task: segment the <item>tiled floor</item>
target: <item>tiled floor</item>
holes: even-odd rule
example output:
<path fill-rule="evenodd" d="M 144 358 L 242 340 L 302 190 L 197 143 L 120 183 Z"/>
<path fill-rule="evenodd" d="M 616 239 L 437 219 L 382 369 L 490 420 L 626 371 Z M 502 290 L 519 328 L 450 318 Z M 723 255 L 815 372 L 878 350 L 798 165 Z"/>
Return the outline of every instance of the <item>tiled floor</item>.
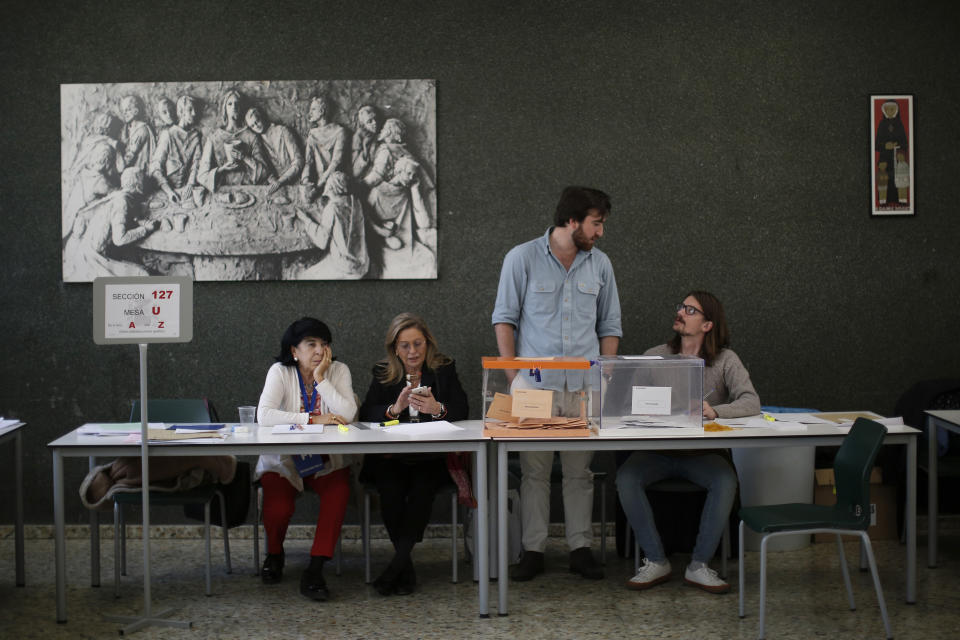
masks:
<path fill-rule="evenodd" d="M 473 568 L 462 562 L 460 584 L 450 584 L 449 541 L 429 539 L 415 551 L 420 586 L 414 595 L 382 597 L 364 583 L 360 542 L 345 541 L 343 575 L 326 574 L 334 599 L 324 604 L 306 600 L 298 594 L 298 573 L 307 560 L 309 540 L 288 540 L 286 576 L 280 585 L 266 586 L 253 576 L 252 541 L 238 538 L 232 541 L 234 573 L 224 575 L 222 547 L 214 541 L 214 595 L 203 596 L 203 541 L 199 539 L 152 540 L 153 612 L 173 606 L 172 618 L 194 622 L 190 631 L 151 626 L 130 636 L 136 638 L 488 638 L 755 638 L 756 630 L 758 553 L 747 554 L 747 618 L 737 617 L 736 561 L 730 562 L 732 593 L 718 597 L 686 586 L 681 578 L 685 557 L 675 555 L 673 580 L 643 593 L 624 589 L 633 562 L 608 555 L 607 579 L 590 583 L 568 572 L 563 538 L 551 538 L 547 556 L 547 573 L 528 583 L 511 584 L 509 617 L 498 617 L 496 582 L 490 584 L 490 619 L 477 617 L 477 587 L 469 578 Z M 140 541 L 131 540 L 128 552 L 129 576 L 124 579 L 121 599 L 114 599 L 112 585 L 112 540 L 103 540 L 102 587 L 90 588 L 88 543 L 80 537 L 68 540 L 68 623 L 55 623 L 54 546 L 52 539 L 27 540 L 27 587 L 14 588 L 14 543 L 10 537 L 0 541 L 0 638 L 115 638 L 121 625 L 104 621 L 101 614 L 136 615 L 143 611 Z M 852 572 L 858 611 L 848 611 L 834 544 L 820 544 L 771 555 L 768 602 L 768 638 L 883 638 L 883 628 L 868 572 Z M 960 638 L 960 537 L 953 533 L 941 537 L 940 568 L 928 570 L 924 545 L 919 548 L 918 604 L 904 603 L 904 548 L 895 542 L 879 542 L 876 549 L 895 638 Z M 374 574 L 390 558 L 386 540 L 374 541 Z M 856 546 L 847 544 L 848 561 L 856 565 Z"/>

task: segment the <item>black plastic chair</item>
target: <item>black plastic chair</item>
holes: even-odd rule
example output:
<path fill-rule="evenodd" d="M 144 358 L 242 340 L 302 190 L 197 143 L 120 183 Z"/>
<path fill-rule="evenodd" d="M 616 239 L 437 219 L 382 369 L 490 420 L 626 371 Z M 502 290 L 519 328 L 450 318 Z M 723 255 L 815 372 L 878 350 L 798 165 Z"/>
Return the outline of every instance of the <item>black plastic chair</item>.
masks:
<path fill-rule="evenodd" d="M 219 497 L 224 545 L 226 573 L 232 573 L 227 522 L 226 499 L 217 484 L 204 484 L 188 491 L 172 493 L 151 491 L 149 497 L 151 506 L 172 506 L 203 505 L 204 514 L 206 562 L 205 573 L 205 595 L 212 596 L 211 579 L 211 525 L 210 510 L 213 500 Z M 205 398 L 193 399 L 148 399 L 148 420 L 175 423 L 196 423 L 215 422 L 217 418 L 216 411 Z M 142 505 L 142 491 L 132 492 L 120 492 L 114 495 L 114 596 L 120 597 L 120 575 L 126 575 L 126 531 L 122 505 Z M 133 400 L 130 421 L 140 420 L 140 400 Z"/>
<path fill-rule="evenodd" d="M 843 441 L 834 461 L 837 499 L 836 505 L 788 504 L 745 507 L 740 509 L 739 542 L 739 617 L 744 618 L 744 539 L 745 525 L 762 534 L 760 552 L 760 587 L 759 638 L 765 638 L 766 558 L 767 541 L 772 537 L 790 533 L 836 533 L 841 569 L 847 592 L 850 610 L 856 609 L 841 534 L 859 536 L 869 564 L 887 638 L 893 637 L 870 539 L 866 531 L 870 523 L 870 477 L 872 468 L 887 430 L 885 426 L 865 418 L 858 418 Z"/>

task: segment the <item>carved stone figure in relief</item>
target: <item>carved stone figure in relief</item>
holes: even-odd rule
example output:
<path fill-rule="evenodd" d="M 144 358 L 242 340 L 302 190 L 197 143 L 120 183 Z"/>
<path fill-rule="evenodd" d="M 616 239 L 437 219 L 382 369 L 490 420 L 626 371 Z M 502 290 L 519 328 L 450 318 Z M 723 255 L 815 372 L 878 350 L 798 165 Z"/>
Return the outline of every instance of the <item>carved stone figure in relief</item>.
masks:
<path fill-rule="evenodd" d="M 421 193 L 419 182 L 420 166 L 410 156 L 403 156 L 396 161 L 391 178 L 374 186 L 369 195 L 371 211 L 370 228 L 376 233 L 370 237 L 371 260 L 379 267 L 379 276 L 383 278 L 405 278 L 430 276 L 420 270 L 436 271 L 432 256 L 436 241 L 436 229 Z M 423 265 L 415 270 L 411 265 Z"/>
<path fill-rule="evenodd" d="M 141 224 L 138 220 L 143 210 L 142 198 L 144 174 L 139 168 L 129 167 L 121 175 L 121 189 L 102 201 L 84 210 L 76 217 L 71 234 L 64 249 L 65 256 L 70 258 L 64 262 L 75 272 L 67 276 L 95 274 L 109 276 L 139 276 L 150 275 L 142 266 L 118 259 L 110 255 L 113 249 L 136 242 L 159 228 L 159 221 L 153 220 Z"/>
<path fill-rule="evenodd" d="M 198 183 L 213 193 L 221 185 L 258 184 L 266 183 L 269 172 L 269 164 L 259 136 L 244 125 L 242 114 L 242 97 L 236 90 L 227 91 L 221 100 L 218 114 L 219 126 L 208 134 L 204 142 L 198 173 Z"/>
<path fill-rule="evenodd" d="M 176 109 L 172 101 L 166 97 L 162 97 L 157 102 L 155 106 L 156 117 L 155 122 L 158 134 L 176 123 L 175 115 Z"/>
<path fill-rule="evenodd" d="M 301 174 L 304 162 L 303 155 L 291 130 L 286 126 L 276 123 L 268 123 L 258 108 L 254 107 L 247 111 L 245 120 L 249 128 L 255 133 L 259 135 L 271 164 L 272 173 L 268 180 L 269 185 L 268 195 L 272 195 L 282 186 L 291 183 Z"/>
<path fill-rule="evenodd" d="M 189 96 L 181 96 L 177 102 L 177 110 L 178 122 L 161 132 L 150 166 L 150 171 L 160 187 L 172 202 L 177 203 L 181 202 L 181 194 L 176 191 L 181 189 L 187 197 L 191 197 L 186 192 L 196 184 L 200 158 L 202 141 L 200 133 L 194 128 L 197 116 L 195 100 Z"/>
<path fill-rule="evenodd" d="M 88 149 L 83 150 L 83 163 L 76 173 L 62 216 L 62 238 L 65 239 L 71 234 L 75 218 L 84 207 L 104 197 L 117 188 L 118 180 L 115 172 L 116 156 L 117 152 L 115 146 L 103 140 L 98 140 Z"/>
<path fill-rule="evenodd" d="M 124 123 L 120 139 L 123 145 L 123 156 L 125 167 L 135 167 L 146 173 L 155 148 L 155 138 L 152 128 L 142 119 L 143 111 L 142 102 L 138 96 L 128 95 L 121 99 L 120 104 L 121 119 Z"/>
<path fill-rule="evenodd" d="M 412 154 L 408 151 L 404 143 L 406 128 L 401 120 L 394 118 L 389 118 L 384 124 L 378 138 L 379 145 L 375 154 L 373 164 L 363 180 L 366 185 L 373 187 L 385 181 L 390 180 L 393 175 L 394 166 L 399 159 L 405 157 L 413 158 Z"/>
<path fill-rule="evenodd" d="M 309 110 L 309 119 L 312 126 L 306 140 L 305 162 L 301 177 L 301 184 L 313 185 L 322 190 L 330 175 L 343 169 L 343 161 L 346 148 L 347 136 L 346 129 L 340 125 L 329 120 L 330 105 L 325 98 L 318 96 L 311 100 Z"/>
<path fill-rule="evenodd" d="M 356 195 L 349 193 L 347 175 L 337 170 L 327 179 L 323 195 L 326 203 L 321 213 L 319 222 L 314 220 L 306 210 L 297 207 L 297 215 L 311 240 L 319 248 L 328 251 L 320 262 L 302 272 L 298 277 L 302 279 L 358 279 L 364 276 L 368 270 L 369 260 L 365 237 L 365 225 L 362 203 Z"/>
<path fill-rule="evenodd" d="M 359 181 L 363 181 L 371 168 L 379 145 L 378 139 L 378 129 L 377 110 L 371 105 L 362 105 L 356 114 L 355 131 L 353 136 L 351 149 L 353 177 Z"/>
<path fill-rule="evenodd" d="M 90 133 L 83 139 L 72 164 L 72 171 L 77 172 L 90 163 L 91 157 L 94 153 L 99 153 L 99 146 L 108 145 L 113 151 L 111 163 L 109 170 L 112 174 L 111 179 L 119 185 L 119 175 L 125 167 L 123 155 L 123 146 L 120 140 L 120 126 L 118 120 L 110 113 L 98 113 L 93 118 L 90 124 Z"/>

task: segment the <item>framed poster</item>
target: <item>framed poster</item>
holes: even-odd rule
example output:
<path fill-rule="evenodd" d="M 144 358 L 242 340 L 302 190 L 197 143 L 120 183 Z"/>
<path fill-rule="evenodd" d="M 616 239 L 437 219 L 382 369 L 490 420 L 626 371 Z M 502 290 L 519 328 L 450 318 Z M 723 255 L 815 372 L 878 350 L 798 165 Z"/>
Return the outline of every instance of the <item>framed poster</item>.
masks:
<path fill-rule="evenodd" d="M 61 85 L 62 270 L 64 282 L 88 282 L 98 277 L 186 276 L 195 281 L 414 279 L 437 279 L 436 88 L 433 79 L 379 80 L 223 81 Z"/>
<path fill-rule="evenodd" d="M 906 215 L 915 215 L 914 108 L 913 95 L 872 95 L 870 99 L 871 129 L 871 216 Z"/>

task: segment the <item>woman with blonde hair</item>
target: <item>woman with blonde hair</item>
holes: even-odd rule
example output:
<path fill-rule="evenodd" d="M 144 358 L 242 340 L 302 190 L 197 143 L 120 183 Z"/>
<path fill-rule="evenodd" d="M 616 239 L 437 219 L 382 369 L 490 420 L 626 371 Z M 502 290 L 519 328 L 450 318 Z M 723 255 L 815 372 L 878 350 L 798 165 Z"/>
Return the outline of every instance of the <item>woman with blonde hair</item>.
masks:
<path fill-rule="evenodd" d="M 373 366 L 373 379 L 359 412 L 360 420 L 377 422 L 397 420 L 404 422 L 439 420 L 465 420 L 468 415 L 468 401 L 457 375 L 454 361 L 439 350 L 436 340 L 423 319 L 413 313 L 401 313 L 391 321 L 385 340 L 386 357 Z M 382 518 L 395 549 L 395 555 L 385 570 L 373 583 L 380 595 L 413 593 L 416 582 L 411 556 L 414 545 L 422 540 L 437 490 L 450 482 L 456 454 L 430 453 L 432 454 L 366 455 L 361 481 L 375 483 L 380 496 Z M 469 501 L 469 495 L 461 495 L 462 502 Z"/>

